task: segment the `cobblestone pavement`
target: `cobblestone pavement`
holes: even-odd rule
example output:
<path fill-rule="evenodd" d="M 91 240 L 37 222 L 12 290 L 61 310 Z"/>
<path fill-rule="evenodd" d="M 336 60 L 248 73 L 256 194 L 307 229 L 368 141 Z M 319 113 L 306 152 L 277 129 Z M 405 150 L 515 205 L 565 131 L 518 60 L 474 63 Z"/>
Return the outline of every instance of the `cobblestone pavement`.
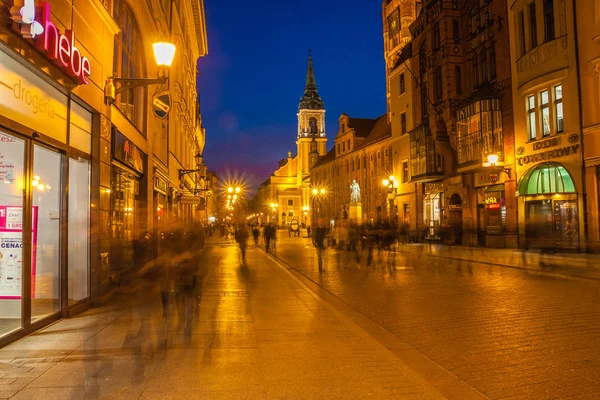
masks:
<path fill-rule="evenodd" d="M 231 243 L 219 243 L 212 238 L 199 266 L 203 290 L 198 311 L 194 315 L 191 336 L 184 336 L 178 314 L 172 306 L 165 318 L 157 285 L 143 280 L 123 289 L 123 293 L 109 306 L 91 310 L 73 318 L 64 320 L 0 350 L 0 398 L 53 400 L 128 399 L 367 399 L 441 400 L 446 398 L 387 349 L 367 334 L 343 314 L 328 305 L 258 249 L 250 249 L 247 264 L 240 263 L 238 249 Z M 474 398 L 467 387 L 461 398 Z"/>
<path fill-rule="evenodd" d="M 358 264 L 353 256 L 331 249 L 324 250 L 323 272 L 319 272 L 316 251 L 306 238 L 281 238 L 274 253 L 293 273 L 309 279 L 357 310 L 490 399 L 534 400 L 539 399 L 600 399 L 600 286 L 597 280 L 578 279 L 491 265 L 493 258 L 484 264 L 406 253 L 382 253 L 380 258 L 375 254 L 373 264 L 367 268 L 365 255 Z"/>

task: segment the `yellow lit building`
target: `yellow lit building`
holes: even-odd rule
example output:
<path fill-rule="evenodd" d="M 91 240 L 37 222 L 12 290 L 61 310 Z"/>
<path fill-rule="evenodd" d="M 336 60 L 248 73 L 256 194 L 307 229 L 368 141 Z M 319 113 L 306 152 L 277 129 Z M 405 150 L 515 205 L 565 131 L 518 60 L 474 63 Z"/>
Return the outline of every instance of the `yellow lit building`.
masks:
<path fill-rule="evenodd" d="M 548 248 L 568 250 L 582 250 L 586 248 L 586 200 L 593 200 L 594 196 L 586 186 L 583 165 L 584 150 L 581 99 L 577 53 L 578 39 L 574 16 L 575 3 L 562 0 L 519 0 L 508 4 L 508 21 L 510 32 L 516 170 L 517 180 L 519 243 L 520 248 Z M 594 126 L 599 120 L 598 111 L 590 104 L 586 107 L 588 134 L 585 146 L 599 148 Z M 594 92 L 592 64 L 582 67 L 588 77 L 580 83 L 590 85 L 588 96 L 598 104 L 598 91 L 597 80 Z M 593 149 L 585 154 L 589 154 L 590 181 L 597 177 L 593 161 Z M 594 46 L 591 33 L 587 31 L 589 46 Z M 588 50 L 586 64 L 594 58 Z M 583 33 L 593 25 L 590 20 L 590 27 L 579 29 Z"/>

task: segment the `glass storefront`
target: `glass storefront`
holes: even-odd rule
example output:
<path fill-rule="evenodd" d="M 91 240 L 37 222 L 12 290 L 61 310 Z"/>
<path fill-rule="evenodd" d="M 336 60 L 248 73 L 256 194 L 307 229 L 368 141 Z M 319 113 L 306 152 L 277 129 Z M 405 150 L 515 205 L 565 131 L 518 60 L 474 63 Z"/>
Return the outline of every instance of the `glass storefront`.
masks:
<path fill-rule="evenodd" d="M 431 193 L 425 196 L 424 200 L 423 215 L 424 226 L 426 227 L 425 239 L 440 239 L 440 226 L 442 218 L 443 198 L 443 192 L 439 192 L 437 193 Z"/>
<path fill-rule="evenodd" d="M 68 221 L 68 243 L 68 301 L 69 305 L 73 304 L 85 299 L 89 296 L 89 240 L 90 230 L 89 226 L 90 220 L 90 161 L 79 158 L 69 158 L 69 183 L 68 202 L 69 206 Z"/>
<path fill-rule="evenodd" d="M 111 235 L 112 243 L 111 247 L 112 259 L 116 261 L 111 263 L 111 271 L 116 272 L 121 271 L 133 266 L 133 242 L 136 232 L 136 214 L 139 210 L 136 198 L 139 193 L 139 181 L 136 176 L 115 166 L 112 171 L 112 185 Z"/>

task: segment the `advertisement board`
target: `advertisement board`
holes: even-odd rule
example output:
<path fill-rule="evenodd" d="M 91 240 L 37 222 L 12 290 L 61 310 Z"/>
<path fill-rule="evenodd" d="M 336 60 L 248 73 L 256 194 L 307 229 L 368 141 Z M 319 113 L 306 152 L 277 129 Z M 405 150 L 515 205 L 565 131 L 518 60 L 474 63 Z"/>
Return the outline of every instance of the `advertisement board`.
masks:
<path fill-rule="evenodd" d="M 14 206 L 0 205 L 0 299 L 20 299 L 22 291 L 23 235 L 23 208 L 20 206 Z M 34 282 L 35 284 L 36 264 L 37 229 L 38 221 L 38 206 L 32 207 L 32 261 L 31 269 L 32 277 L 32 293 L 35 293 Z"/>

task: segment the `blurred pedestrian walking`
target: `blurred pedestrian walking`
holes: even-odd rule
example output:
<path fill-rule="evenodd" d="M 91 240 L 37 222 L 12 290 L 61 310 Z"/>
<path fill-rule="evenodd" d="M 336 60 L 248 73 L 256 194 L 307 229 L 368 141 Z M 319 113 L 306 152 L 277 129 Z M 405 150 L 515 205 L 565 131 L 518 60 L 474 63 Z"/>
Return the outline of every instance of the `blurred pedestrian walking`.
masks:
<path fill-rule="evenodd" d="M 246 253 L 249 236 L 248 230 L 244 224 L 240 224 L 237 229 L 235 235 L 235 239 L 238 244 L 241 251 L 242 261 L 245 262 L 246 260 Z"/>

